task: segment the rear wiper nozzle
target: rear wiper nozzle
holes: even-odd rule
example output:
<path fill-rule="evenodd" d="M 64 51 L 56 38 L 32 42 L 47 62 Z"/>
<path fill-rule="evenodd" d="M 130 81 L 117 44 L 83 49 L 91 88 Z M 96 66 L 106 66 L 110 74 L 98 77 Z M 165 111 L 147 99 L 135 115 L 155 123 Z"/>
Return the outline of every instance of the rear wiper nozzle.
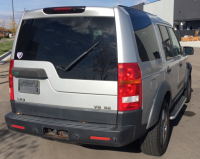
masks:
<path fill-rule="evenodd" d="M 70 70 L 78 64 L 88 53 L 90 53 L 98 44 L 99 46 L 99 42 L 97 42 L 97 43 L 93 45 L 90 49 L 85 52 L 78 57 L 66 67 L 64 68 L 60 66 L 56 66 L 57 69 L 64 71 L 69 71 Z"/>

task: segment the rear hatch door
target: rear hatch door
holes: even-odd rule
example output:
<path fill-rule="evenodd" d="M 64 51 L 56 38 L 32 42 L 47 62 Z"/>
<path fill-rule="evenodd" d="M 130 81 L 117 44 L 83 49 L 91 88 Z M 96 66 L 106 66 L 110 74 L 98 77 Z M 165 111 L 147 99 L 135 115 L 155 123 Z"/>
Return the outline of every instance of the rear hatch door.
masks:
<path fill-rule="evenodd" d="M 117 47 L 116 36 L 115 19 L 113 13 L 113 17 L 91 16 L 76 16 L 36 18 L 28 19 L 24 19 L 22 22 L 16 46 L 14 58 L 14 68 L 24 68 L 25 71 L 31 68 L 34 69 L 43 69 L 47 75 L 47 79 L 42 79 L 38 77 L 27 76 L 27 77 L 14 76 L 14 91 L 15 99 L 18 104 L 19 111 L 24 111 L 24 113 L 43 116 L 90 122 L 94 122 L 115 124 L 117 116 Z M 33 94 L 33 92 L 20 92 L 21 87 L 36 87 L 33 82 L 40 82 L 37 86 L 39 90 L 39 93 Z M 31 110 L 27 109 L 29 104 Z M 26 80 L 30 80 L 27 84 Z"/>

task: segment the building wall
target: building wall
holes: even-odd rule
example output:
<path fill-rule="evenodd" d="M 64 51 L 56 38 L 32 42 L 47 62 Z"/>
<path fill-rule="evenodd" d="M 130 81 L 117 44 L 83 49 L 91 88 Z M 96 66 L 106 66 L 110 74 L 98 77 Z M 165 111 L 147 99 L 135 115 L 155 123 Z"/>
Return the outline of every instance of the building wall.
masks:
<path fill-rule="evenodd" d="M 200 28 L 200 20 L 196 21 L 186 21 L 186 30 L 188 26 L 189 27 L 191 28 L 189 29 L 195 30 Z M 199 16 L 200 18 L 200 15 Z"/>
<path fill-rule="evenodd" d="M 139 9 L 153 14 L 168 22 L 173 26 L 174 25 L 175 26 L 177 30 L 181 30 L 182 27 L 184 31 L 185 30 L 189 29 L 191 30 L 195 30 L 199 28 L 200 28 L 200 0 L 159 0 L 154 2 L 146 4 L 143 3 L 138 5 L 133 6 L 133 8 Z"/>
<path fill-rule="evenodd" d="M 152 3 L 146 4 L 144 5 L 144 9 L 142 9 L 146 12 L 152 13 L 152 14 L 156 15 L 165 21 L 169 22 L 173 27 L 174 19 L 174 0 L 159 0 L 161 1 L 157 1 Z"/>
<path fill-rule="evenodd" d="M 143 12 L 143 9 L 144 3 L 142 3 L 138 4 L 131 7 L 139 10 L 142 10 Z"/>
<path fill-rule="evenodd" d="M 174 3 L 174 21 L 187 21 L 196 20 L 200 20 L 200 0 L 175 0 Z"/>

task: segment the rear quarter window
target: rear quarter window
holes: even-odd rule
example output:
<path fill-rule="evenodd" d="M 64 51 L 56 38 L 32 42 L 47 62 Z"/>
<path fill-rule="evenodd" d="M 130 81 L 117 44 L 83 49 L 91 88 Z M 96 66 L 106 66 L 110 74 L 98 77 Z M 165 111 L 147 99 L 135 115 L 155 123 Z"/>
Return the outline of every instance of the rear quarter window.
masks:
<path fill-rule="evenodd" d="M 158 59 L 160 59 L 160 56 L 158 44 L 154 29 L 153 25 L 148 15 L 145 13 L 129 9 L 127 9 L 128 14 L 129 13 L 134 31 L 135 36 L 137 44 L 139 55 L 142 62 L 150 61 Z"/>

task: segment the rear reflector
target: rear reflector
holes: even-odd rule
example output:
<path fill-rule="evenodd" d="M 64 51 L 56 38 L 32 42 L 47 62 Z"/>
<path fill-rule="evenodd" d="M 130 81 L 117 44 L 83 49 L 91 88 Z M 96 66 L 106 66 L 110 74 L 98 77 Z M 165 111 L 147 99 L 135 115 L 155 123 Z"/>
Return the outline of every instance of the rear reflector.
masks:
<path fill-rule="evenodd" d="M 90 139 L 97 140 L 111 141 L 110 140 L 110 138 L 106 137 L 102 137 L 90 136 Z"/>
<path fill-rule="evenodd" d="M 14 66 L 14 60 L 10 60 L 10 64 L 9 75 L 9 90 L 10 96 L 10 100 L 14 100 L 14 95 L 13 82 L 12 69 Z"/>
<path fill-rule="evenodd" d="M 11 123 L 11 127 L 19 129 L 25 130 L 25 127 L 12 124 Z"/>
<path fill-rule="evenodd" d="M 141 71 L 139 65 L 136 63 L 120 63 L 122 64 L 118 64 L 118 111 L 127 111 L 139 109 L 142 107 L 142 86 Z"/>
<path fill-rule="evenodd" d="M 84 12 L 86 7 L 84 6 L 80 6 L 78 7 L 62 7 L 48 8 L 44 8 L 43 11 L 44 13 L 49 14 L 69 14 L 78 13 L 82 13 Z"/>

